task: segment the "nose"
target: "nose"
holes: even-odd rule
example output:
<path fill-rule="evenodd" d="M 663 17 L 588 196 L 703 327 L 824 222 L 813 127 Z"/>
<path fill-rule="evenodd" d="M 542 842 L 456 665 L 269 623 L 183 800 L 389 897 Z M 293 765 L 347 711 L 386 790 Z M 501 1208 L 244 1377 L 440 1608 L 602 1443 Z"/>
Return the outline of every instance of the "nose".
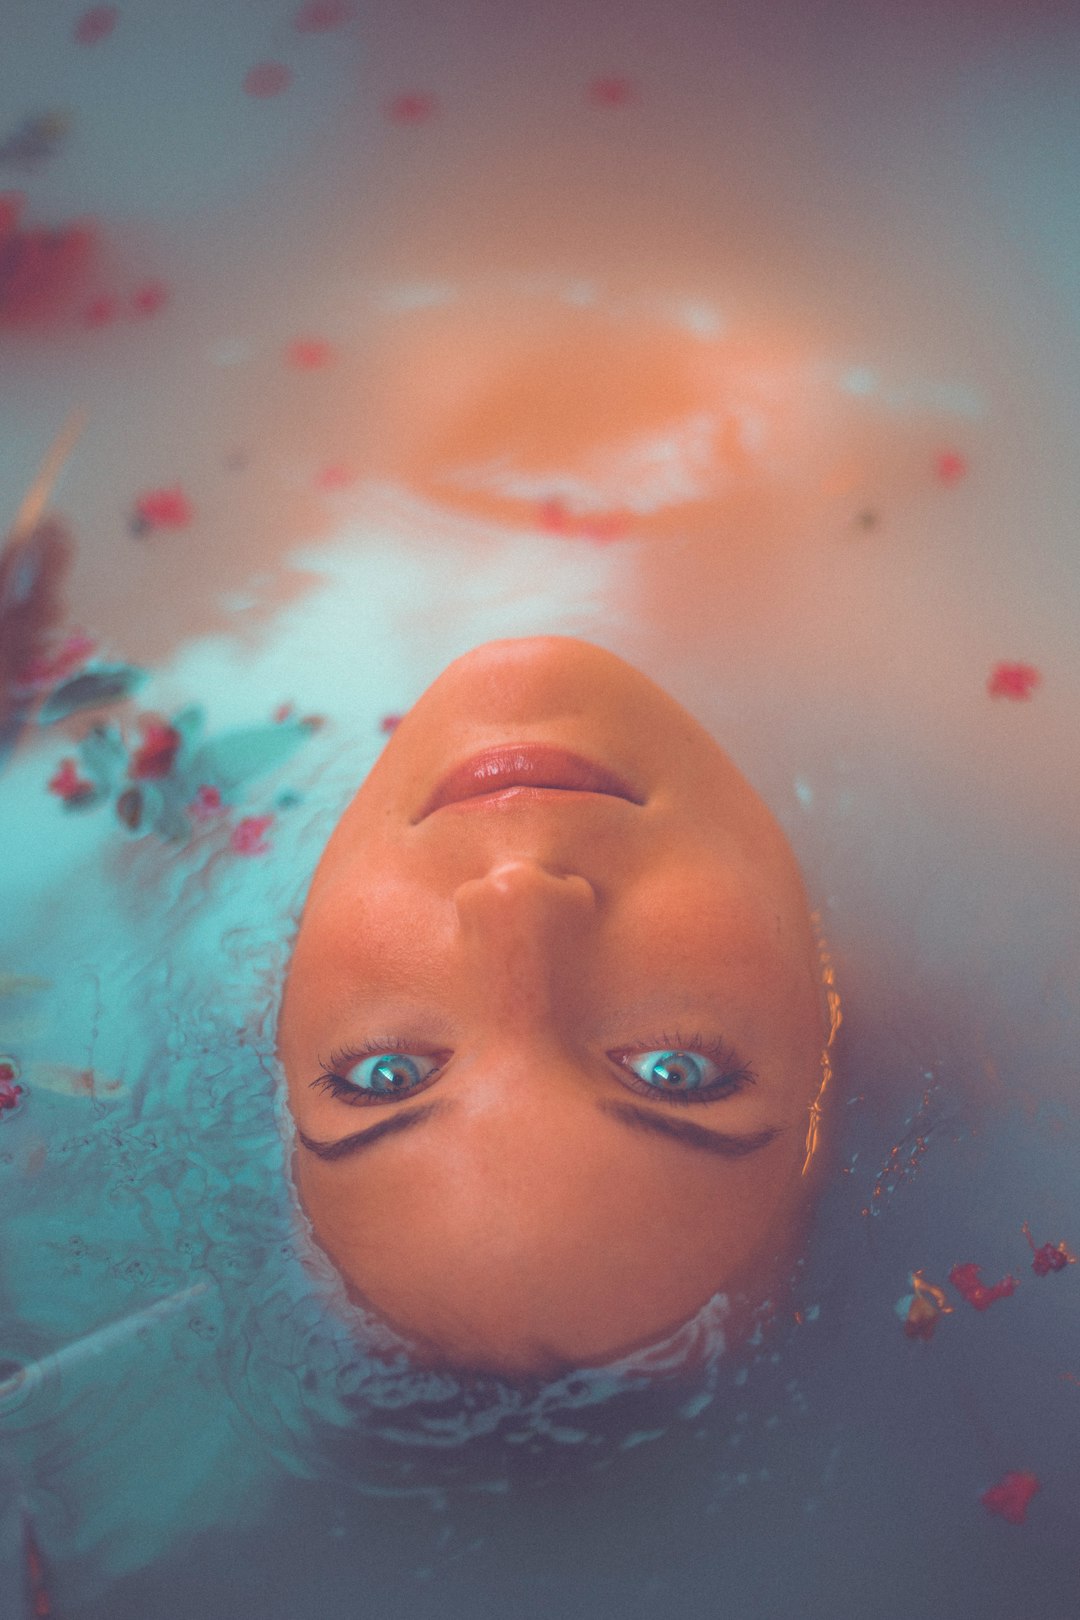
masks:
<path fill-rule="evenodd" d="M 489 1017 L 506 1021 L 519 1030 L 528 1025 L 551 1027 L 567 986 L 572 984 L 578 964 L 578 950 L 595 919 L 598 897 L 591 883 L 580 874 L 560 871 L 536 859 L 519 858 L 497 862 L 483 876 L 466 881 L 455 891 L 454 900 L 469 981 Z"/>

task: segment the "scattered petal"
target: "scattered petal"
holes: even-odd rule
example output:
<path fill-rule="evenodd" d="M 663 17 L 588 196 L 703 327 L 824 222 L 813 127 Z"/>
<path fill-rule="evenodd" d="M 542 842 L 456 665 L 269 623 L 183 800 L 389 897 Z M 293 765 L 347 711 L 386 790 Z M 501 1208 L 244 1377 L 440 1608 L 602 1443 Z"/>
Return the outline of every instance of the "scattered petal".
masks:
<path fill-rule="evenodd" d="M 967 474 L 968 464 L 966 458 L 957 451 L 950 450 L 939 453 L 935 461 L 935 470 L 937 478 L 943 483 L 950 484 L 957 482 Z"/>
<path fill-rule="evenodd" d="M 256 99 L 265 99 L 274 97 L 282 93 L 291 83 L 293 75 L 290 69 L 282 63 L 263 62 L 250 69 L 243 82 L 243 88 L 246 94 Z"/>
<path fill-rule="evenodd" d="M 563 534 L 576 538 L 585 538 L 601 544 L 626 537 L 629 526 L 628 514 L 620 512 L 577 514 L 571 513 L 562 499 L 553 496 L 540 504 L 538 515 L 540 525 L 549 532 Z"/>
<path fill-rule="evenodd" d="M 141 285 L 132 296 L 132 306 L 137 313 L 144 316 L 151 316 L 155 314 L 168 303 L 170 294 L 167 286 L 159 280 L 152 280 Z"/>
<path fill-rule="evenodd" d="M 67 318 L 75 290 L 91 264 L 97 240 L 95 227 L 88 220 L 54 227 L 20 227 L 21 218 L 26 199 L 23 193 L 0 193 L 0 325 L 20 325 Z"/>
<path fill-rule="evenodd" d="M 1067 1265 L 1076 1263 L 1077 1257 L 1071 1254 L 1063 1241 L 1053 1246 L 1049 1241 L 1036 1248 L 1029 1225 L 1026 1220 L 1021 1227 L 1033 1252 L 1032 1268 L 1039 1277 L 1064 1269 Z"/>
<path fill-rule="evenodd" d="M 391 121 L 402 124 L 416 125 L 429 120 L 435 113 L 438 105 L 435 97 L 429 94 L 412 92 L 399 94 L 387 104 L 386 112 Z"/>
<path fill-rule="evenodd" d="M 19 687 L 37 688 L 49 686 L 64 678 L 86 661 L 96 648 L 94 640 L 79 630 L 71 632 L 56 652 L 49 657 L 39 653 L 19 672 Z"/>
<path fill-rule="evenodd" d="M 84 45 L 94 44 L 108 37 L 114 31 L 118 18 L 118 7 L 111 5 L 98 5 L 87 10 L 76 20 L 73 31 L 74 37 L 77 42 Z"/>
<path fill-rule="evenodd" d="M 294 27 L 298 32 L 315 33 L 325 32 L 338 28 L 351 19 L 354 14 L 354 7 L 345 0 L 307 0 L 294 17 Z"/>
<path fill-rule="evenodd" d="M 140 718 L 140 727 L 143 733 L 143 742 L 133 755 L 130 766 L 130 775 L 134 780 L 159 779 L 167 776 L 171 770 L 181 742 L 180 734 L 173 726 L 154 716 L 145 716 Z"/>
<path fill-rule="evenodd" d="M 96 328 L 109 324 L 116 318 L 117 310 L 116 300 L 111 296 L 102 294 L 96 297 L 85 307 L 82 317 L 83 324 L 90 328 Z"/>
<path fill-rule="evenodd" d="M 234 828 L 230 837 L 230 846 L 235 852 L 246 855 L 255 855 L 267 853 L 270 848 L 263 835 L 273 822 L 274 818 L 271 813 L 263 816 L 243 818 Z"/>
<path fill-rule="evenodd" d="M 195 515 L 190 502 L 179 485 L 171 488 L 149 491 L 138 497 L 135 504 L 133 526 L 138 526 L 138 532 L 164 528 L 174 529 L 188 526 Z"/>
<path fill-rule="evenodd" d="M 999 662 L 994 668 L 987 682 L 987 691 L 993 697 L 1006 697 L 1016 700 L 1030 699 L 1033 691 L 1041 682 L 1041 675 L 1035 667 L 1025 663 Z"/>
<path fill-rule="evenodd" d="M 1017 1286 L 1017 1280 L 1010 1275 L 991 1287 L 982 1283 L 980 1276 L 980 1266 L 973 1262 L 954 1265 L 949 1274 L 949 1280 L 963 1298 L 977 1310 L 984 1311 L 998 1299 L 1010 1296 Z"/>
<path fill-rule="evenodd" d="M 20 1098 L 24 1095 L 24 1088 L 19 1085 L 9 1081 L 0 1080 L 0 1113 L 12 1111 L 18 1106 Z"/>
<path fill-rule="evenodd" d="M 569 515 L 564 503 L 559 498 L 552 498 L 542 503 L 539 512 L 539 521 L 544 528 L 554 532 L 566 532 L 570 525 Z"/>
<path fill-rule="evenodd" d="M 0 1083 L 13 1083 L 20 1077 L 21 1067 L 17 1059 L 9 1054 L 2 1054 L 0 1058 Z"/>
<path fill-rule="evenodd" d="M 981 1499 L 988 1512 L 1002 1516 L 1008 1523 L 1024 1524 L 1028 1506 L 1033 1496 L 1041 1487 L 1037 1476 L 1028 1471 L 1009 1471 L 995 1485 L 982 1494 Z"/>
<path fill-rule="evenodd" d="M 68 805 L 83 803 L 97 792 L 93 783 L 79 776 L 76 761 L 69 757 L 62 760 L 58 768 L 47 784 L 49 792 L 53 793 Z"/>
<path fill-rule="evenodd" d="M 354 470 L 340 464 L 330 464 L 323 467 L 316 476 L 317 487 L 328 492 L 339 490 L 350 486 L 356 483 L 359 475 Z"/>
<path fill-rule="evenodd" d="M 403 715 L 391 713 L 383 716 L 380 722 L 380 730 L 385 733 L 391 733 L 401 722 Z"/>
<path fill-rule="evenodd" d="M 600 76 L 591 82 L 588 89 L 588 98 L 594 105 L 611 107 L 625 105 L 636 98 L 636 88 L 629 79 L 619 76 Z"/>
<path fill-rule="evenodd" d="M 624 513 L 612 513 L 595 515 L 580 522 L 578 532 L 584 537 L 599 543 L 603 543 L 624 538 L 628 529 L 628 520 Z"/>
<path fill-rule="evenodd" d="M 220 790 L 215 786 L 202 783 L 197 790 L 195 797 L 187 806 L 188 812 L 196 822 L 207 822 L 223 812 L 225 808 Z"/>
<path fill-rule="evenodd" d="M 333 356 L 331 346 L 323 340 L 309 338 L 295 340 L 286 349 L 286 363 L 294 369 L 303 370 L 312 370 L 321 368 L 328 364 Z"/>

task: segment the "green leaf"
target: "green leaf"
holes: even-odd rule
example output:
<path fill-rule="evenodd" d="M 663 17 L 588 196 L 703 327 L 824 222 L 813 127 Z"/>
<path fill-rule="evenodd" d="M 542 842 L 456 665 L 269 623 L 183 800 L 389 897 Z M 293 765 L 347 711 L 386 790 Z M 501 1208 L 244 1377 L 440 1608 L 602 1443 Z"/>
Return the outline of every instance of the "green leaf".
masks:
<path fill-rule="evenodd" d="M 253 778 L 277 766 L 293 755 L 300 745 L 310 737 L 311 728 L 301 721 L 287 721 L 271 725 L 232 731 L 206 743 L 198 750 L 186 773 L 192 781 L 216 786 L 224 793 L 232 792 Z"/>
<path fill-rule="evenodd" d="M 145 670 L 125 665 L 102 666 L 86 671 L 64 682 L 50 693 L 38 712 L 38 723 L 46 726 L 83 709 L 97 707 L 121 701 L 129 696 L 143 684 L 149 673 Z"/>

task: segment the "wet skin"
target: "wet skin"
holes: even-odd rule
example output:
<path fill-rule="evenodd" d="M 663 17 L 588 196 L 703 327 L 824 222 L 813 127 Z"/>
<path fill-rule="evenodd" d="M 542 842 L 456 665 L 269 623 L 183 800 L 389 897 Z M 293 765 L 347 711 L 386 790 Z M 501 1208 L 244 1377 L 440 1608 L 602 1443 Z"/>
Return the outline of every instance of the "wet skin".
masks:
<path fill-rule="evenodd" d="M 768 809 L 707 732 L 665 691 L 614 654 L 572 637 L 544 636 L 489 642 L 451 663 L 404 717 L 332 835 L 311 885 L 287 978 L 277 1034 L 298 1136 L 293 1169 L 314 1234 L 351 1290 L 415 1343 L 419 1357 L 514 1374 L 599 1363 L 675 1328 L 719 1290 L 770 1291 L 773 1255 L 786 1249 L 804 1204 L 808 1110 L 821 1088 L 824 1031 L 818 954 L 801 877 L 789 845 Z M 640 802 L 592 792 L 513 790 L 420 814 L 439 778 L 480 749 L 524 741 L 560 745 L 618 772 Z"/>

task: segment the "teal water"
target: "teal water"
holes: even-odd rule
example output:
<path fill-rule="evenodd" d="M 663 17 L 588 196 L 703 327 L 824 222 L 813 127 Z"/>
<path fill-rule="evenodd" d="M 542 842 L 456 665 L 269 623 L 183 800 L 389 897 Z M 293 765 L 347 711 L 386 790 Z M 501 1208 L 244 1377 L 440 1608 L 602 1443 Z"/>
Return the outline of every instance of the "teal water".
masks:
<path fill-rule="evenodd" d="M 47 446 L 76 406 L 86 421 L 49 503 L 72 547 L 43 659 L 78 628 L 95 644 L 68 673 L 121 666 L 144 672 L 132 693 L 51 720 L 31 708 L 69 677 L 43 672 L 0 765 L 0 1042 L 25 1090 L 0 1117 L 0 1576 L 7 1614 L 29 1616 L 28 1525 L 56 1616 L 318 1615 L 911 1616 L 1069 1620 L 1077 1591 L 1078 1266 L 1037 1277 L 1023 1231 L 1080 1253 L 1077 1158 L 1076 557 L 1078 18 L 1068 7 L 993 5 L 558 8 L 163 6 L 145 0 L 73 36 L 82 7 L 7 6 L 0 74 L 0 190 L 22 193 L 22 231 L 93 220 L 95 252 L 37 276 L 37 305 L 0 265 L 0 484 L 10 522 Z M 455 655 L 488 639 L 539 632 L 584 635 L 647 670 L 710 728 L 775 808 L 797 850 L 835 955 L 845 1014 L 832 1174 L 796 1285 L 799 1319 L 714 1365 L 692 1400 L 601 1378 L 524 1397 L 415 1377 L 357 1352 L 292 1197 L 272 1029 L 295 913 L 325 838 L 400 715 Z M 959 1298 L 927 1342 L 907 1339 L 898 1310 L 917 1268 L 938 1285 L 966 1260 L 1020 1284 L 984 1313 Z M 184 748 L 122 806 L 143 716 L 177 722 Z M 1039 1478 L 1022 1524 L 989 1513 L 979 1498 L 1011 1470 Z M 94 791 L 80 808 L 48 786 L 68 758 Z"/>

